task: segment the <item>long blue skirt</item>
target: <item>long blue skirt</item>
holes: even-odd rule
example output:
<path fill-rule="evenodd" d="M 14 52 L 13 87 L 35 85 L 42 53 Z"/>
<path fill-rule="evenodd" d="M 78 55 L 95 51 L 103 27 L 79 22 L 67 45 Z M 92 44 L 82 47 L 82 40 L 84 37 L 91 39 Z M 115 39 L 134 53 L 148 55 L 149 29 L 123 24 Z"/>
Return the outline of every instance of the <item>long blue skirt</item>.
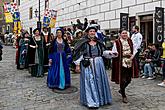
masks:
<path fill-rule="evenodd" d="M 108 79 L 104 65 L 102 57 L 95 57 L 94 59 L 90 59 L 91 65 L 91 66 L 85 68 L 81 63 L 81 67 L 80 84 L 80 100 L 81 104 L 86 105 L 88 107 L 98 107 L 102 105 L 109 104 L 111 104 L 112 100 L 111 92 L 109 84 Z"/>
<path fill-rule="evenodd" d="M 67 63 L 67 59 L 65 54 L 63 53 L 58 53 L 54 54 L 52 65 L 49 69 L 48 72 L 47 81 L 47 85 L 48 87 L 54 89 L 52 88 L 65 89 L 67 87 L 69 87 L 71 83 L 70 76 L 69 64 Z"/>

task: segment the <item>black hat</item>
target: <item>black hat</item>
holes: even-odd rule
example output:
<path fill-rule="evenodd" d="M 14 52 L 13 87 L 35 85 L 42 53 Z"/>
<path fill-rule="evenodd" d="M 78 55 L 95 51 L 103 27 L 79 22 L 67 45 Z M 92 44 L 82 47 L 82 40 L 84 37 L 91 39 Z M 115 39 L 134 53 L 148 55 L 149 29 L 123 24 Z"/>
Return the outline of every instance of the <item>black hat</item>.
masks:
<path fill-rule="evenodd" d="M 95 29 L 93 30 L 97 31 L 97 28 L 95 24 L 91 24 L 93 25 L 89 25 L 85 30 L 85 32 L 87 32 L 91 29 Z"/>

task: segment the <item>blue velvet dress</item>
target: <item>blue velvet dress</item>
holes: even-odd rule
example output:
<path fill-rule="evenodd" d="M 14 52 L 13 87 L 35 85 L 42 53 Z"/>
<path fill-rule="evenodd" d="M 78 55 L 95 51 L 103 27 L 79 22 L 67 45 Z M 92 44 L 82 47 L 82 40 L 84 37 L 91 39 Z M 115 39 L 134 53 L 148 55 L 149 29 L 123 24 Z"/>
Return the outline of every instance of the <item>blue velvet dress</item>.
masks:
<path fill-rule="evenodd" d="M 65 89 L 65 88 L 70 86 L 71 82 L 70 78 L 70 74 L 69 65 L 71 62 L 72 61 L 71 50 L 67 44 L 68 43 L 62 42 L 64 43 L 58 43 L 56 40 L 53 42 L 53 46 L 52 51 L 49 55 L 49 59 L 52 59 L 52 64 L 48 71 L 47 82 L 48 87 L 51 88 Z"/>
<path fill-rule="evenodd" d="M 89 58 L 90 62 L 90 65 L 86 67 L 85 68 L 81 59 L 80 66 L 81 66 L 80 83 L 80 100 L 81 104 L 82 104 L 88 107 L 99 107 L 106 104 L 111 104 L 112 102 L 112 97 L 110 88 L 108 80 L 108 77 L 105 68 L 102 56 L 102 51 L 103 53 L 104 49 L 100 43 L 98 43 L 94 46 L 91 46 L 87 43 L 85 43 L 77 49 L 82 49 L 79 51 L 81 51 L 83 58 Z M 77 61 L 82 58 L 80 57 Z"/>

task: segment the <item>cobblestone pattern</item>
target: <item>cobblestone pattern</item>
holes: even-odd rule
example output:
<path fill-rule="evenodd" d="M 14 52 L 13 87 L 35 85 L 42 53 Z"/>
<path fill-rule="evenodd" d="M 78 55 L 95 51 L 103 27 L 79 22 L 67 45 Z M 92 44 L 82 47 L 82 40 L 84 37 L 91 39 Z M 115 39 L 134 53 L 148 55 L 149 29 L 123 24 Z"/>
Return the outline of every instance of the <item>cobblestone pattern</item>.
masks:
<path fill-rule="evenodd" d="M 60 94 L 52 92 L 51 90 L 47 88 L 46 83 L 46 76 L 43 78 L 39 78 L 31 77 L 27 70 L 17 70 L 15 64 L 15 51 L 16 50 L 11 47 L 8 46 L 4 47 L 3 61 L 0 62 L 0 110 L 87 110 L 89 109 L 79 104 L 79 74 L 72 74 L 72 85 L 78 88 L 78 91 L 74 93 L 68 94 Z M 110 82 L 113 98 L 113 103 L 110 105 L 104 106 L 99 108 L 99 110 L 165 110 L 165 88 L 159 87 L 157 85 L 161 80 L 162 79 L 158 78 L 154 80 L 150 80 L 138 78 L 139 79 L 133 79 L 132 83 L 129 85 L 126 92 L 128 96 L 129 103 L 127 104 L 122 103 L 121 98 L 117 91 L 119 90 L 119 86 L 111 82 Z"/>

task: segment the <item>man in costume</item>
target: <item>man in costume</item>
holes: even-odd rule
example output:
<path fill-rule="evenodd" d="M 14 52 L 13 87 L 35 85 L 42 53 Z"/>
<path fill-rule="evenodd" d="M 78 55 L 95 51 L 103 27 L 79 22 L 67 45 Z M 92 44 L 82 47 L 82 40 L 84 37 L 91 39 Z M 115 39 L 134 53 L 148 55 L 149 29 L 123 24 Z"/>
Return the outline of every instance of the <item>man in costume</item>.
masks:
<path fill-rule="evenodd" d="M 135 67 L 136 63 L 135 62 L 134 56 L 136 53 L 133 48 L 133 44 L 130 38 L 128 37 L 127 32 L 126 30 L 122 30 L 120 33 L 120 37 L 114 43 L 113 50 L 112 48 L 113 53 L 115 56 L 115 58 L 113 58 L 112 65 L 112 79 L 110 79 L 118 84 L 120 84 L 120 88 L 119 92 L 122 96 L 122 101 L 125 103 L 129 102 L 127 100 L 127 98 L 125 93 L 125 89 L 131 81 L 131 77 L 137 77 L 138 75 L 137 69 Z"/>

